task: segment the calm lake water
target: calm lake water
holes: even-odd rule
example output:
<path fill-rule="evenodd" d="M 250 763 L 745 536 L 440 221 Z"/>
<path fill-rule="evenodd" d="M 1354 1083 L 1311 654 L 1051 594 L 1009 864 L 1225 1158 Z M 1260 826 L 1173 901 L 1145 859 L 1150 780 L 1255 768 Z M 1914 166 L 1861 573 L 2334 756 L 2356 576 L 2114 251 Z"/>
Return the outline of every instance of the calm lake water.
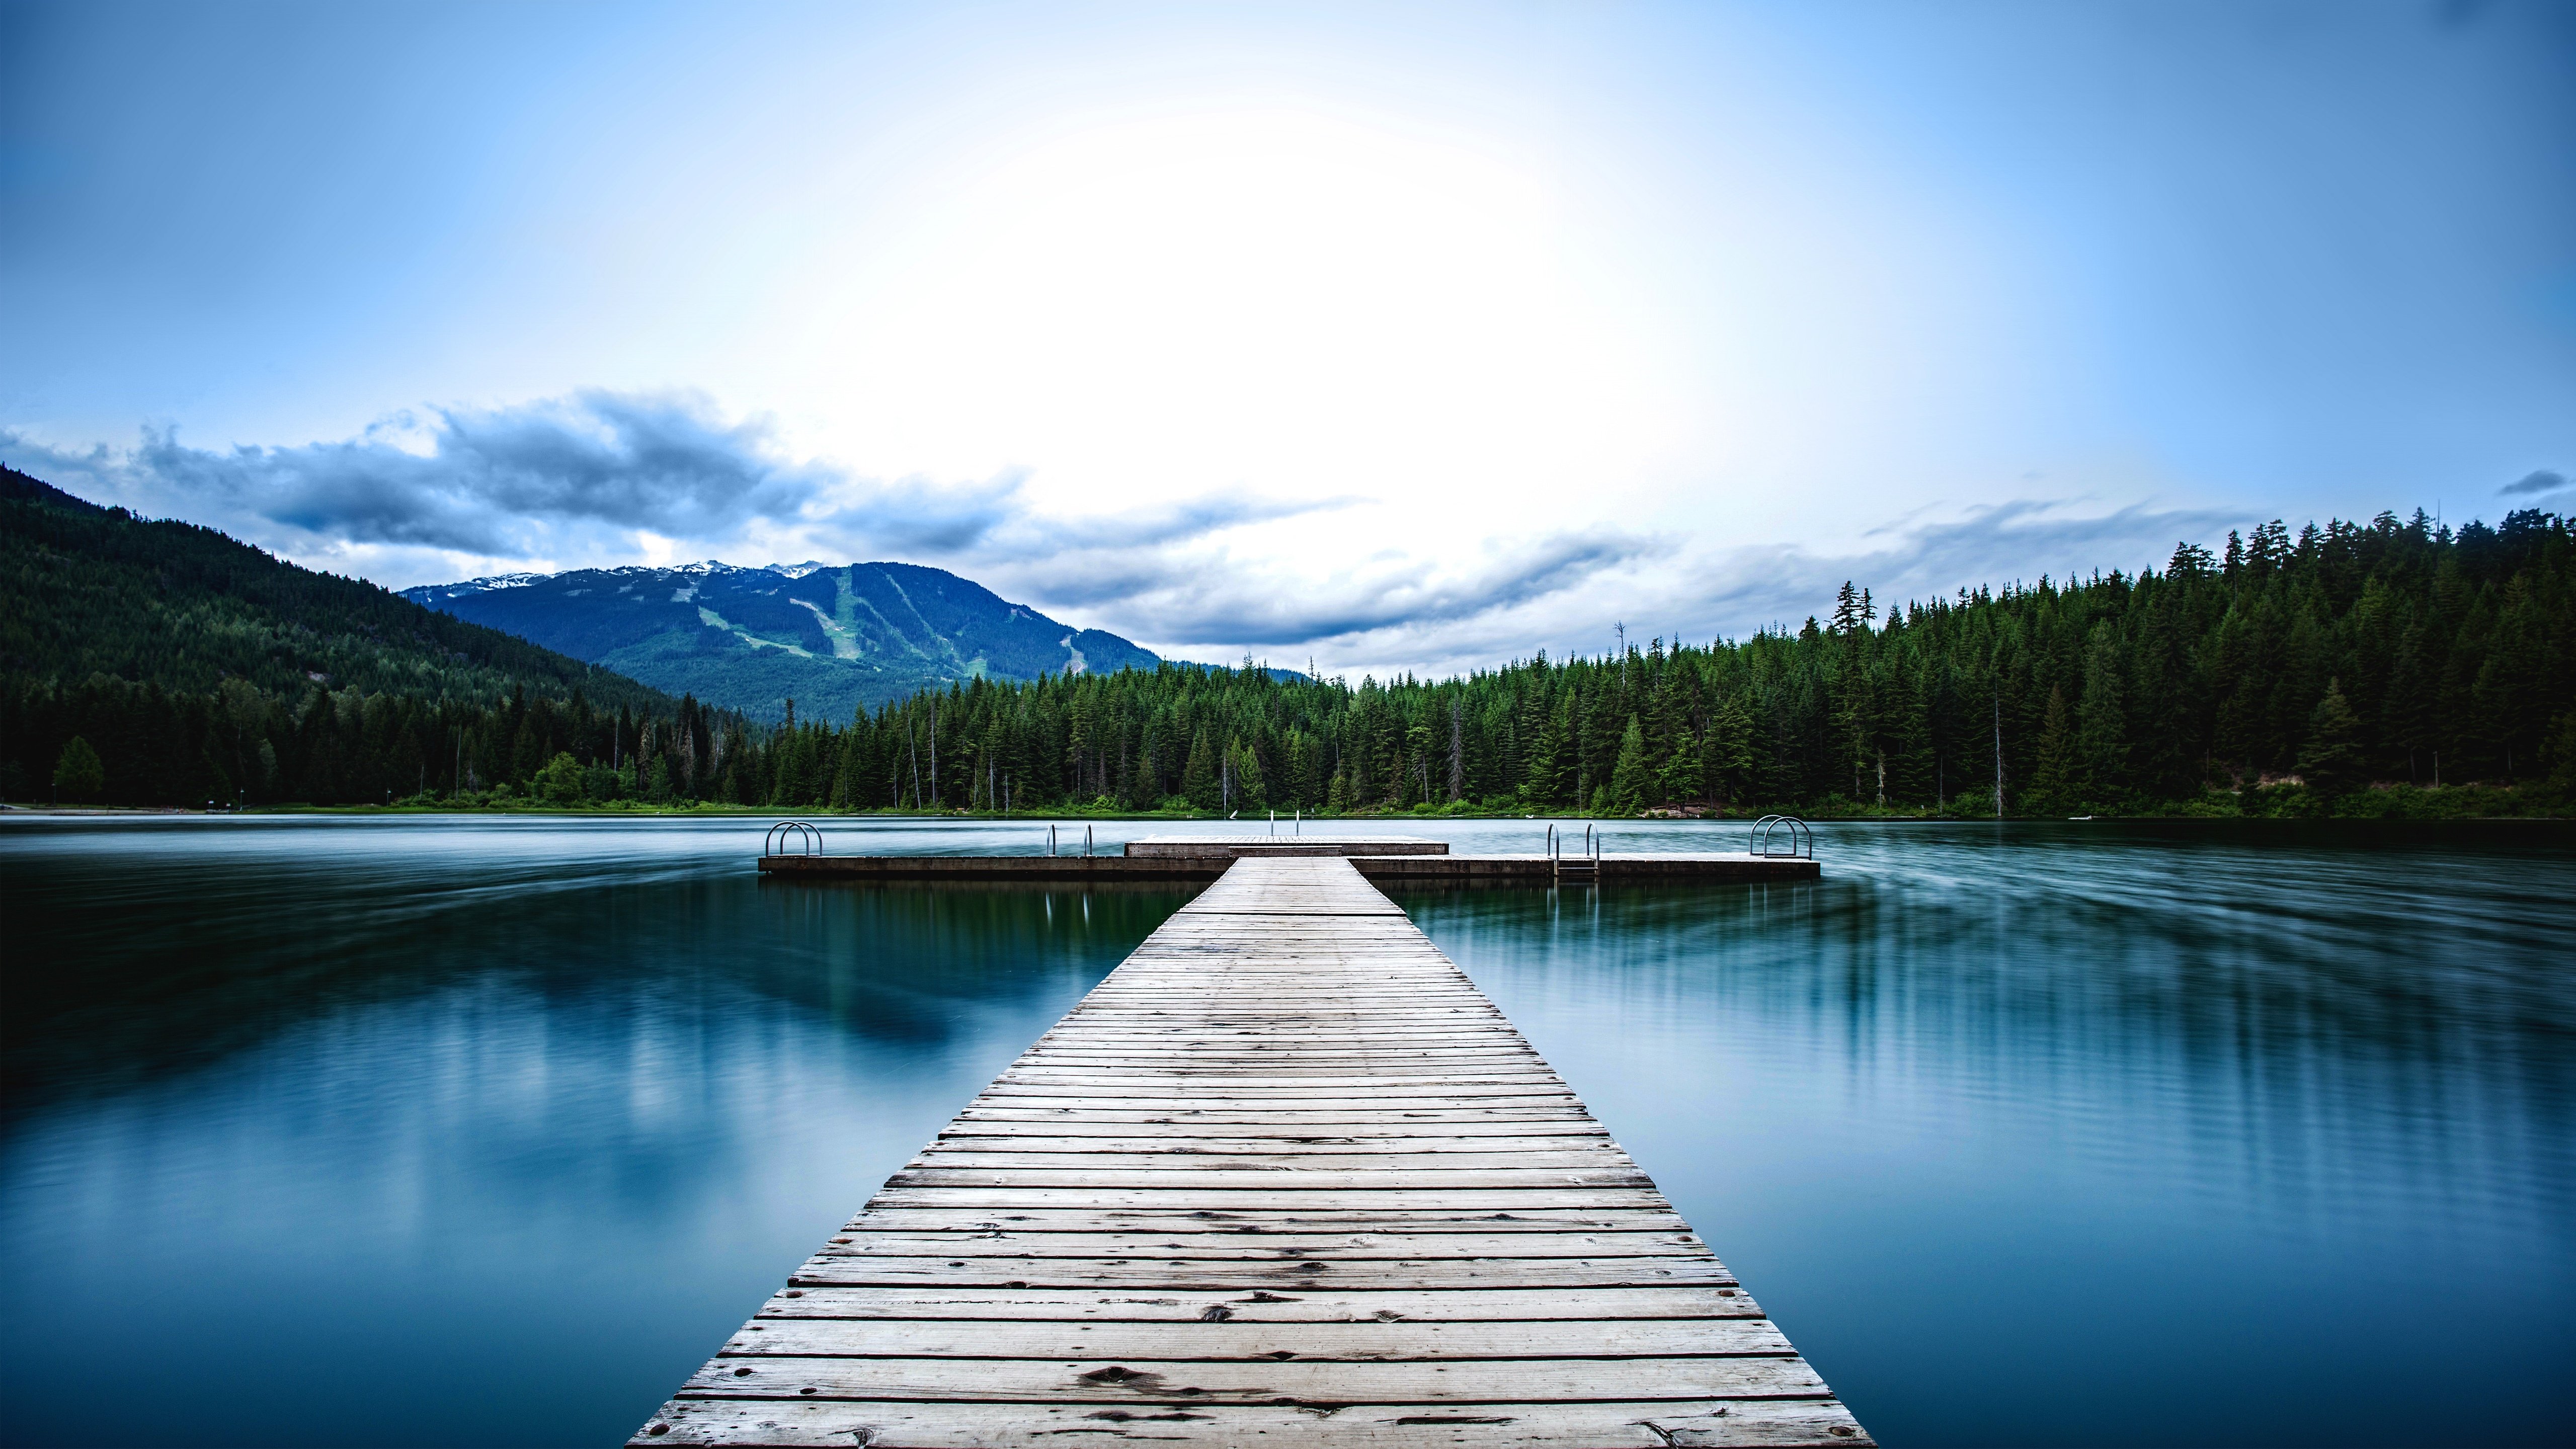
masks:
<path fill-rule="evenodd" d="M 1823 882 L 1799 887 L 1407 894 L 1402 903 L 1532 1037 L 1884 1442 L 1902 1444 L 2565 1444 L 2576 1409 L 2576 835 L 2563 828 L 2088 825 L 1822 826 Z M 627 1435 L 879 1182 L 1183 899 L 1181 891 L 878 890 L 759 882 L 756 822 L 424 819 L 1 820 L 0 1334 L 22 1385 L 0 1430 L 8 1444 L 602 1444 Z M 1042 850 L 1042 827 L 833 825 L 836 850 Z M 1741 826 L 1613 826 L 1612 849 L 1737 848 Z M 1465 849 L 1537 849 L 1535 822 L 1423 825 Z"/>

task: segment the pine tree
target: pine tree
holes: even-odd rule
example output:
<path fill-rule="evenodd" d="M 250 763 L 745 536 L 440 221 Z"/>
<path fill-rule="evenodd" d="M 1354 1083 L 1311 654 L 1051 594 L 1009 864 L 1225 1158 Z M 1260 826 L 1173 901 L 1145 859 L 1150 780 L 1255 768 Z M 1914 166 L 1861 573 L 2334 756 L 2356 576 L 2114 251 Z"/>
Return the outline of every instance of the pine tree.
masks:
<path fill-rule="evenodd" d="M 514 784 L 526 783 L 545 765 L 544 738 L 538 729 L 535 711 L 531 711 L 521 717 L 512 745 L 510 782 Z"/>
<path fill-rule="evenodd" d="M 74 735 L 63 747 L 52 774 L 52 782 L 58 798 L 70 803 L 95 803 L 104 799 L 106 778 L 102 759 L 84 736 Z"/>
<path fill-rule="evenodd" d="M 2025 797 L 2025 810 L 2041 813 L 2062 813 L 2069 807 L 2076 761 L 2076 736 L 2071 724 L 2063 689 L 2052 685 L 2043 716 L 2037 761 L 2031 775 L 2031 786 Z"/>
<path fill-rule="evenodd" d="M 2330 680 L 2328 690 L 2312 711 L 2305 741 L 2297 757 L 2297 768 L 2304 784 L 2329 799 L 2348 792 L 2364 781 L 2360 719 L 2342 693 L 2340 679 Z"/>
<path fill-rule="evenodd" d="M 1655 784 L 1655 776 L 1648 763 L 1643 728 L 1638 716 L 1632 712 L 1626 724 L 1610 780 L 1610 813 L 1633 815 L 1643 812 L 1648 792 Z"/>
<path fill-rule="evenodd" d="M 1206 729 L 1202 727 L 1196 734 L 1182 774 L 1180 791 L 1194 809 L 1214 810 L 1219 805 L 1221 764 L 1211 746 Z"/>
<path fill-rule="evenodd" d="M 1863 594 L 1855 589 L 1853 581 L 1846 580 L 1838 591 L 1829 627 L 1830 633 L 1838 637 L 1849 637 L 1858 632 L 1864 619 Z"/>
<path fill-rule="evenodd" d="M 1655 793 L 1658 803 L 1697 801 L 1707 793 L 1707 769 L 1700 740 L 1685 731 L 1656 776 L 1657 786 Z"/>
<path fill-rule="evenodd" d="M 2107 802 L 2127 787 L 2129 748 L 2121 650 L 2107 622 L 2095 624 L 2085 658 L 2083 694 L 2078 713 L 2077 782 L 2087 803 Z"/>
<path fill-rule="evenodd" d="M 1539 710 L 1540 726 L 1531 738 L 1529 762 L 1524 784 L 1524 794 L 1528 804 L 1547 808 L 1570 798 L 1570 758 L 1572 754 L 1573 714 L 1571 691 L 1558 693 L 1554 705 Z"/>
<path fill-rule="evenodd" d="M 2381 710 L 2379 737 L 2391 751 L 2403 753 L 2407 781 L 2422 783 L 2431 752 L 2437 747 L 2438 702 L 2431 688 L 2434 672 L 2426 662 L 2427 633 L 2420 622 L 2409 624 L 2400 635 Z"/>
<path fill-rule="evenodd" d="M 1248 744 L 1237 741 L 1228 747 L 1234 800 L 1237 808 L 1246 810 L 1264 808 L 1268 803 L 1267 781 L 1257 755 Z"/>
<path fill-rule="evenodd" d="M 1756 761 L 1754 752 L 1755 724 L 1750 700 L 1741 692 L 1729 695 L 1713 714 L 1703 761 L 1705 776 L 1711 783 L 1704 788 L 1730 804 L 1743 799 L 1753 790 Z"/>
<path fill-rule="evenodd" d="M 2479 734 L 2495 750 L 2507 779 L 2530 765 L 2547 716 L 2546 659 L 2542 624 L 2525 581 L 2517 577 L 2506 587 L 2470 697 Z"/>
<path fill-rule="evenodd" d="M 2550 782 L 2556 789 L 2569 796 L 2576 796 L 2576 708 L 2571 708 L 2558 718 L 2551 733 L 2548 757 L 2544 762 L 2550 766 Z"/>
<path fill-rule="evenodd" d="M 1463 706 L 1460 700 L 1454 697 L 1450 700 L 1450 732 L 1448 758 L 1447 799 L 1454 804 L 1461 800 L 1465 792 L 1465 748 L 1463 726 Z"/>

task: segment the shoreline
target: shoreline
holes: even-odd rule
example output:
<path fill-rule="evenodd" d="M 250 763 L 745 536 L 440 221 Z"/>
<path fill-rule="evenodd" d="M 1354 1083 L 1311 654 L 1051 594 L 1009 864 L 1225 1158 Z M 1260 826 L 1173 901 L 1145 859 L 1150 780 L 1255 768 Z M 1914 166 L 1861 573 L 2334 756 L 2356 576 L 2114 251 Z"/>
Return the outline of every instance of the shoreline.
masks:
<path fill-rule="evenodd" d="M 1021 812 L 820 809 L 782 805 L 589 803 L 565 805 L 437 802 L 316 806 L 292 803 L 214 810 L 181 806 L 58 805 L 0 801 L 0 815 L 49 818 L 280 817 L 316 816 L 661 819 L 783 819 L 1047 824 L 1069 821 L 1267 824 L 1268 814 L 1226 816 L 1215 812 L 1066 810 Z M 1884 823 L 2133 823 L 2183 821 L 2348 821 L 2414 823 L 2474 821 L 2550 823 L 2576 821 L 2576 804 L 2528 801 L 2513 787 L 2454 786 L 2359 792 L 2332 805 L 2379 804 L 2379 809 L 2328 808 L 2315 797 L 2256 802 L 2293 808 L 2230 809 L 2202 800 L 2144 812 L 2094 812 L 2082 815 L 2014 814 L 2001 817 L 1927 809 L 1811 807 L 1799 817 L 1811 823 L 1879 822 Z M 1577 810 L 1502 810 L 1450 807 L 1423 811 L 1308 813 L 1302 821 L 1431 824 L 1447 820 L 1563 820 L 1611 823 L 1697 822 L 1750 826 L 1762 813 L 1600 815 Z M 2448 808 L 2455 799 L 2465 807 L 2493 803 L 2504 810 Z"/>

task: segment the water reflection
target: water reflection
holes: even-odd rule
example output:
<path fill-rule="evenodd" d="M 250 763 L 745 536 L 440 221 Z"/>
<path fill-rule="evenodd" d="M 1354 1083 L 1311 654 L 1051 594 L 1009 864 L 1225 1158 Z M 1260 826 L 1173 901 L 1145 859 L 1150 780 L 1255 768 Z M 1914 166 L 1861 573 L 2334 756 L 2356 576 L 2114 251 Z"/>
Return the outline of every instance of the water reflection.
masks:
<path fill-rule="evenodd" d="M 780 888 L 752 876 L 738 830 L 689 825 L 603 834 L 430 827 L 0 834 L 7 923 L 8 1110 L 0 1122 L 0 1334 L 45 1391 L 25 1397 L 0 1432 L 11 1443 L 422 1443 L 474 1436 L 513 1443 L 598 1443 L 620 1439 L 897 1165 L 1185 897 L 1176 890 L 1084 893 Z"/>
<path fill-rule="evenodd" d="M 1821 883 L 1709 891 L 1468 892 L 1405 898 L 1409 909 L 1559 1066 L 1884 1438 L 1921 1443 L 2550 1442 L 2575 1404 L 2559 1368 L 2576 1348 L 2576 985 L 2576 860 L 2560 831 L 2391 839 L 2152 828 L 1833 827 Z M 2398 1374 L 2454 1384 L 2476 1408 L 2432 1418 L 2390 1414 L 2384 1388 Z M 2438 1303 L 2441 1333 L 2395 1329 Z"/>

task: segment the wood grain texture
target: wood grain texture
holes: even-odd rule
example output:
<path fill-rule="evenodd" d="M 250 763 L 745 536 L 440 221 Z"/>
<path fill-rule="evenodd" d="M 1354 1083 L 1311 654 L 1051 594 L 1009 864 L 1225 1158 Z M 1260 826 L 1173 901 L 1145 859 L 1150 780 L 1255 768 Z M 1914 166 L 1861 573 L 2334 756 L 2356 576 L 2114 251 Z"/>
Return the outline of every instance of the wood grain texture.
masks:
<path fill-rule="evenodd" d="M 634 1444 L 952 1446 L 1143 1440 L 1190 1445 L 1433 1446 L 1863 1445 L 1869 1437 L 1574 1093 L 1465 977 L 1345 859 L 1304 856 L 1243 858 L 1161 928 L 931 1141 L 638 1431 Z"/>

